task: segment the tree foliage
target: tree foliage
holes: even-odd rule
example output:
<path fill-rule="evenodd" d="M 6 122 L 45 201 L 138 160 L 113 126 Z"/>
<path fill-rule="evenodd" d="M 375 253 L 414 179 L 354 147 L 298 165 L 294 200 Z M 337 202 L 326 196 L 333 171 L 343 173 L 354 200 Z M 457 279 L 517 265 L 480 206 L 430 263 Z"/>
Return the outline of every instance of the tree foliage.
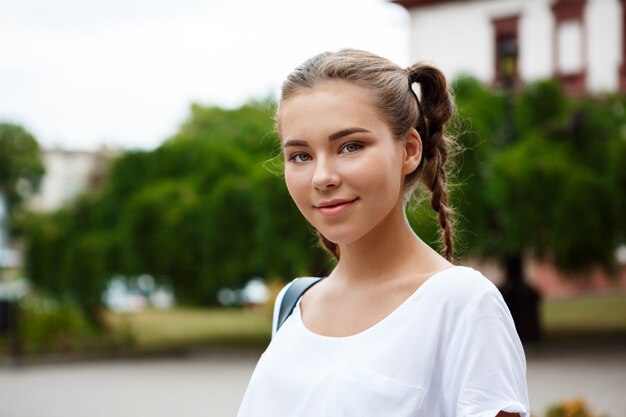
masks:
<path fill-rule="evenodd" d="M 21 205 L 25 197 L 38 188 L 44 172 L 44 168 L 41 158 L 39 145 L 34 136 L 19 125 L 7 123 L 0 123 L 0 196 L 4 196 L 10 214 Z"/>
<path fill-rule="evenodd" d="M 269 109 L 266 103 L 252 103 L 234 110 L 192 105 L 191 115 L 176 134 L 153 151 L 130 151 L 113 164 L 105 188 L 83 197 L 74 205 L 53 214 L 34 216 L 30 219 L 30 237 L 26 259 L 30 277 L 39 286 L 58 296 L 72 300 L 86 308 L 101 305 L 100 296 L 112 274 L 136 275 L 148 273 L 173 289 L 179 301 L 192 304 L 215 304 L 217 290 L 223 286 L 239 288 L 252 276 L 289 277 L 309 273 L 317 269 L 323 256 L 305 244 L 311 237 L 308 229 L 288 195 L 281 178 L 266 168 L 265 164 L 276 145 Z"/>
<path fill-rule="evenodd" d="M 581 270 L 600 263 L 610 271 L 615 268 L 615 249 L 625 242 L 624 216 L 626 212 L 624 170 L 626 143 L 623 128 L 626 123 L 623 98 L 618 96 L 570 99 L 566 97 L 555 81 L 540 81 L 526 87 L 515 99 L 516 140 L 512 145 L 502 148 L 497 146 L 504 122 L 502 99 L 498 92 L 483 89 L 470 79 L 457 83 L 457 97 L 462 118 L 470 121 L 472 128 L 462 132 L 460 139 L 467 148 L 467 137 L 479 137 L 483 142 L 482 148 L 470 147 L 464 154 L 459 179 L 463 184 L 456 195 L 462 218 L 460 231 L 471 244 L 469 252 L 486 257 L 500 258 L 514 252 L 526 253 L 539 258 L 548 258 L 565 271 Z M 469 174 L 462 173 L 469 159 Z"/>

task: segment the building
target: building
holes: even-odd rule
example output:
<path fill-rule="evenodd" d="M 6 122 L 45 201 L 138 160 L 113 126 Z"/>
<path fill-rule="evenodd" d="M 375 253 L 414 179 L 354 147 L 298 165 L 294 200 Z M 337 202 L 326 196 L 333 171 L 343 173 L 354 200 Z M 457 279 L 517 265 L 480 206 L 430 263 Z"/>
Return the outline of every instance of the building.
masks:
<path fill-rule="evenodd" d="M 96 151 L 74 151 L 57 148 L 42 151 L 42 157 L 45 169 L 45 173 L 39 189 L 28 197 L 26 204 L 29 209 L 39 212 L 47 212 L 56 210 L 70 203 L 83 192 L 91 188 L 99 186 L 103 181 L 107 170 L 112 160 L 121 154 L 120 152 L 103 147 Z M 22 262 L 20 250 L 16 249 L 16 242 L 11 242 L 7 231 L 8 225 L 8 215 L 5 201 L 0 194 L 0 268 L 16 269 L 20 267 Z"/>
<path fill-rule="evenodd" d="M 489 84 L 500 84 L 504 71 L 511 70 L 518 81 L 523 83 L 537 79 L 554 77 L 560 80 L 566 91 L 575 94 L 626 91 L 626 7 L 624 0 L 392 0 L 409 10 L 411 22 L 411 60 L 430 60 L 452 77 L 465 73 L 470 74 Z"/>
<path fill-rule="evenodd" d="M 119 152 L 103 147 L 96 151 L 76 151 L 57 148 L 43 150 L 42 155 L 45 170 L 45 174 L 42 180 L 40 188 L 31 198 L 28 205 L 32 210 L 43 212 L 56 210 L 75 199 L 79 194 L 90 188 L 96 187 L 101 184 L 110 162 L 120 154 Z"/>

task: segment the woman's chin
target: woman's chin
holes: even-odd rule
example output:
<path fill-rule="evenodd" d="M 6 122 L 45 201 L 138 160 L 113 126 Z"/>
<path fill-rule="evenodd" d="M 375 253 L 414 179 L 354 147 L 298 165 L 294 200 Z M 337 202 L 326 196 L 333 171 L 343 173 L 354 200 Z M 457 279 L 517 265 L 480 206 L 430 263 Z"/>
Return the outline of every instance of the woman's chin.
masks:
<path fill-rule="evenodd" d="M 336 231 L 330 231 L 329 233 L 325 233 L 322 231 L 320 231 L 324 237 L 333 243 L 339 245 L 347 245 L 358 241 L 361 236 L 356 236 L 352 230 L 350 233 L 339 233 Z"/>

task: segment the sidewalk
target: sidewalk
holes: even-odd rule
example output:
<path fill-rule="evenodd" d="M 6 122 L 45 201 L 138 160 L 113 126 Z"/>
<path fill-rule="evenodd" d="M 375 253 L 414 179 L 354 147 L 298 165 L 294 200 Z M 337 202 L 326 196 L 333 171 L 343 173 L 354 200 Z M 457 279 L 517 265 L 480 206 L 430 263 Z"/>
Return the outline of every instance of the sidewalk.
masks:
<path fill-rule="evenodd" d="M 190 355 L 178 358 L 121 360 L 9 367 L 0 367 L 0 417 L 134 417 L 139 416 L 162 417 L 224 417 L 235 416 L 241 399 L 260 352 L 214 353 Z M 561 399 L 584 397 L 592 411 L 614 417 L 626 417 L 626 348 L 617 345 L 612 347 L 593 348 L 558 346 L 527 350 L 529 396 L 534 417 L 544 417 L 547 406 Z"/>
<path fill-rule="evenodd" d="M 562 399 L 571 399 L 580 398 L 585 399 L 589 408 L 593 413 L 610 417 L 626 417 L 626 356 L 626 346 L 621 340 L 620 342 L 597 345 L 566 344 L 543 347 L 539 349 L 526 348 L 527 362 L 527 378 L 531 408 L 534 417 L 544 417 L 548 406 L 552 405 Z"/>

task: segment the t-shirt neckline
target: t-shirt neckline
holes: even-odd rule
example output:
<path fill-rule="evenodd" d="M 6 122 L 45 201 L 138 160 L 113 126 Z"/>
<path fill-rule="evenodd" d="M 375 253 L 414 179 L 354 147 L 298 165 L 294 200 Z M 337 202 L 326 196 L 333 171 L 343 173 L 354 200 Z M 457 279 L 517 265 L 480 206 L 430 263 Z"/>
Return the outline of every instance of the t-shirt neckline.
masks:
<path fill-rule="evenodd" d="M 349 341 L 363 337 L 371 333 L 393 319 L 403 309 L 426 288 L 431 285 L 434 279 L 446 274 L 448 272 L 456 269 L 465 267 L 457 265 L 436 272 L 427 279 L 397 307 L 386 316 L 371 326 L 359 332 L 352 335 L 342 336 L 329 336 L 316 333 L 307 328 L 302 319 L 302 313 L 300 308 L 300 304 L 302 297 L 297 301 L 293 314 L 295 321 L 296 327 L 309 337 L 330 343 L 339 343 Z"/>

